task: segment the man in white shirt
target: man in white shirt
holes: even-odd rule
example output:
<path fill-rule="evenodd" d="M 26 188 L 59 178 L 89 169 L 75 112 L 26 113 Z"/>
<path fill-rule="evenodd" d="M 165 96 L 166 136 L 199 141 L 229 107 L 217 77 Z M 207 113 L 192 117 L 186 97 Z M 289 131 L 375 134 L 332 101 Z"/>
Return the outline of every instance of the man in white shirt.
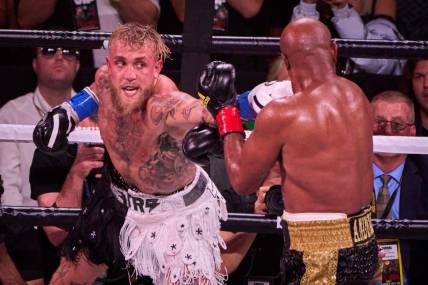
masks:
<path fill-rule="evenodd" d="M 35 56 L 32 62 L 33 71 L 36 73 L 38 85 L 35 91 L 19 97 L 8 102 L 0 109 L 0 124 L 12 124 L 35 125 L 42 117 L 46 111 L 70 98 L 73 93 L 72 85 L 79 67 L 78 51 L 76 50 L 62 48 L 37 48 Z M 3 205 L 30 206 L 36 206 L 38 203 L 30 198 L 29 171 L 35 147 L 34 143 L 22 143 L 0 142 L 0 172 L 3 178 L 5 192 L 2 198 Z"/>
<path fill-rule="evenodd" d="M 0 110 L 0 124 L 8 124 L 35 125 L 49 109 L 69 99 L 73 93 L 72 84 L 80 67 L 79 60 L 79 54 L 77 50 L 62 48 L 37 48 L 31 65 L 37 77 L 37 87 L 34 91 L 14 99 L 5 104 Z M 35 147 L 33 143 L 0 142 L 0 173 L 3 179 L 4 191 L 2 198 L 2 205 L 23 206 L 37 206 L 37 201 L 32 199 L 29 180 L 29 173 Z M 42 273 L 40 269 L 40 262 L 35 254 L 27 251 L 35 248 L 37 233 L 33 228 L 25 229 L 15 225 L 10 225 L 9 245 L 6 237 L 6 245 L 17 267 L 25 281 L 38 280 L 35 284 L 43 284 Z M 34 257 L 24 259 L 25 253 Z M 23 252 L 24 256 L 18 253 L 15 257 L 14 252 Z"/>

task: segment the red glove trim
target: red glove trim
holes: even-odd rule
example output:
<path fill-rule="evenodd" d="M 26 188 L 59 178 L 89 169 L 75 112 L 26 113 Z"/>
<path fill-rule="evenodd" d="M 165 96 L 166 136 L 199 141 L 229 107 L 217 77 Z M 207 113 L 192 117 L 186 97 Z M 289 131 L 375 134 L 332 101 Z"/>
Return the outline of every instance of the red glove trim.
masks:
<path fill-rule="evenodd" d="M 240 113 L 238 108 L 234 106 L 228 106 L 223 108 L 218 112 L 216 116 L 216 120 L 218 127 L 221 138 L 222 137 L 226 134 L 232 132 L 237 132 L 244 133 L 242 122 L 240 118 Z"/>

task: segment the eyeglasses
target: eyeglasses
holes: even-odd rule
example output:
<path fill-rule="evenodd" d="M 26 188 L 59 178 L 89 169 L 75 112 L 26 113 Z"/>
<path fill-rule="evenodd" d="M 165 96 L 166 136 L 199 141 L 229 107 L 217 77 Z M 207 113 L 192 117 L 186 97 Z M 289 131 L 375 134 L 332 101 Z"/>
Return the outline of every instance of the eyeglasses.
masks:
<path fill-rule="evenodd" d="M 412 123 L 408 123 L 397 120 L 391 121 L 380 119 L 376 119 L 375 122 L 375 130 L 378 132 L 385 132 L 386 129 L 388 124 L 390 124 L 392 134 L 393 133 L 398 133 L 402 131 L 408 127 L 413 125 Z"/>
<path fill-rule="evenodd" d="M 42 55 L 46 57 L 51 57 L 55 56 L 56 52 L 59 50 L 61 50 L 62 56 L 69 59 L 78 57 L 80 53 L 78 50 L 70 48 L 58 48 L 46 47 L 42 47 L 40 50 Z"/>

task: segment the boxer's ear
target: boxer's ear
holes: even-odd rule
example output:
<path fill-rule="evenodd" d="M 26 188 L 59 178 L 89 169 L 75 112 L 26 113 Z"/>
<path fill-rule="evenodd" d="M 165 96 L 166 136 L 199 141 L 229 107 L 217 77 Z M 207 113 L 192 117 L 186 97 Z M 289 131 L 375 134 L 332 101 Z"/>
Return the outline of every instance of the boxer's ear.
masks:
<path fill-rule="evenodd" d="M 163 63 L 162 60 L 158 60 L 155 62 L 154 71 L 154 76 L 157 78 L 160 74 L 161 71 L 163 67 Z"/>

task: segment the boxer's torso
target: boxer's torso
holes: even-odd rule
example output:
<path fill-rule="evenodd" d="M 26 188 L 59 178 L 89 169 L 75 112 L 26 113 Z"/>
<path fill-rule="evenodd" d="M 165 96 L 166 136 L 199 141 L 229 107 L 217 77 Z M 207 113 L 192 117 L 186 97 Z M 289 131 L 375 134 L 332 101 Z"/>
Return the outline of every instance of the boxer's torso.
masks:
<path fill-rule="evenodd" d="M 195 171 L 195 166 L 184 157 L 181 148 L 181 136 L 173 133 L 166 128 L 165 119 L 174 112 L 174 104 L 178 101 L 170 94 L 163 95 L 155 94 L 149 99 L 145 110 L 132 113 L 131 115 L 122 115 L 116 112 L 109 94 L 104 94 L 100 97 L 99 126 L 101 135 L 114 166 L 127 182 L 136 186 L 142 192 L 152 194 L 165 194 L 173 192 L 183 187 L 192 181 Z"/>
<path fill-rule="evenodd" d="M 357 212 L 361 207 L 369 204 L 373 181 L 371 168 L 372 154 L 372 116 L 369 102 L 357 86 L 344 79 L 335 78 L 317 86 L 311 86 L 304 91 L 284 100 L 279 103 L 282 107 L 293 111 L 287 113 L 286 118 L 282 116 L 287 125 L 281 134 L 283 142 L 282 155 L 282 167 L 285 171 L 285 181 L 283 187 L 286 210 L 293 213 L 306 212 L 342 212 L 350 214 Z"/>

